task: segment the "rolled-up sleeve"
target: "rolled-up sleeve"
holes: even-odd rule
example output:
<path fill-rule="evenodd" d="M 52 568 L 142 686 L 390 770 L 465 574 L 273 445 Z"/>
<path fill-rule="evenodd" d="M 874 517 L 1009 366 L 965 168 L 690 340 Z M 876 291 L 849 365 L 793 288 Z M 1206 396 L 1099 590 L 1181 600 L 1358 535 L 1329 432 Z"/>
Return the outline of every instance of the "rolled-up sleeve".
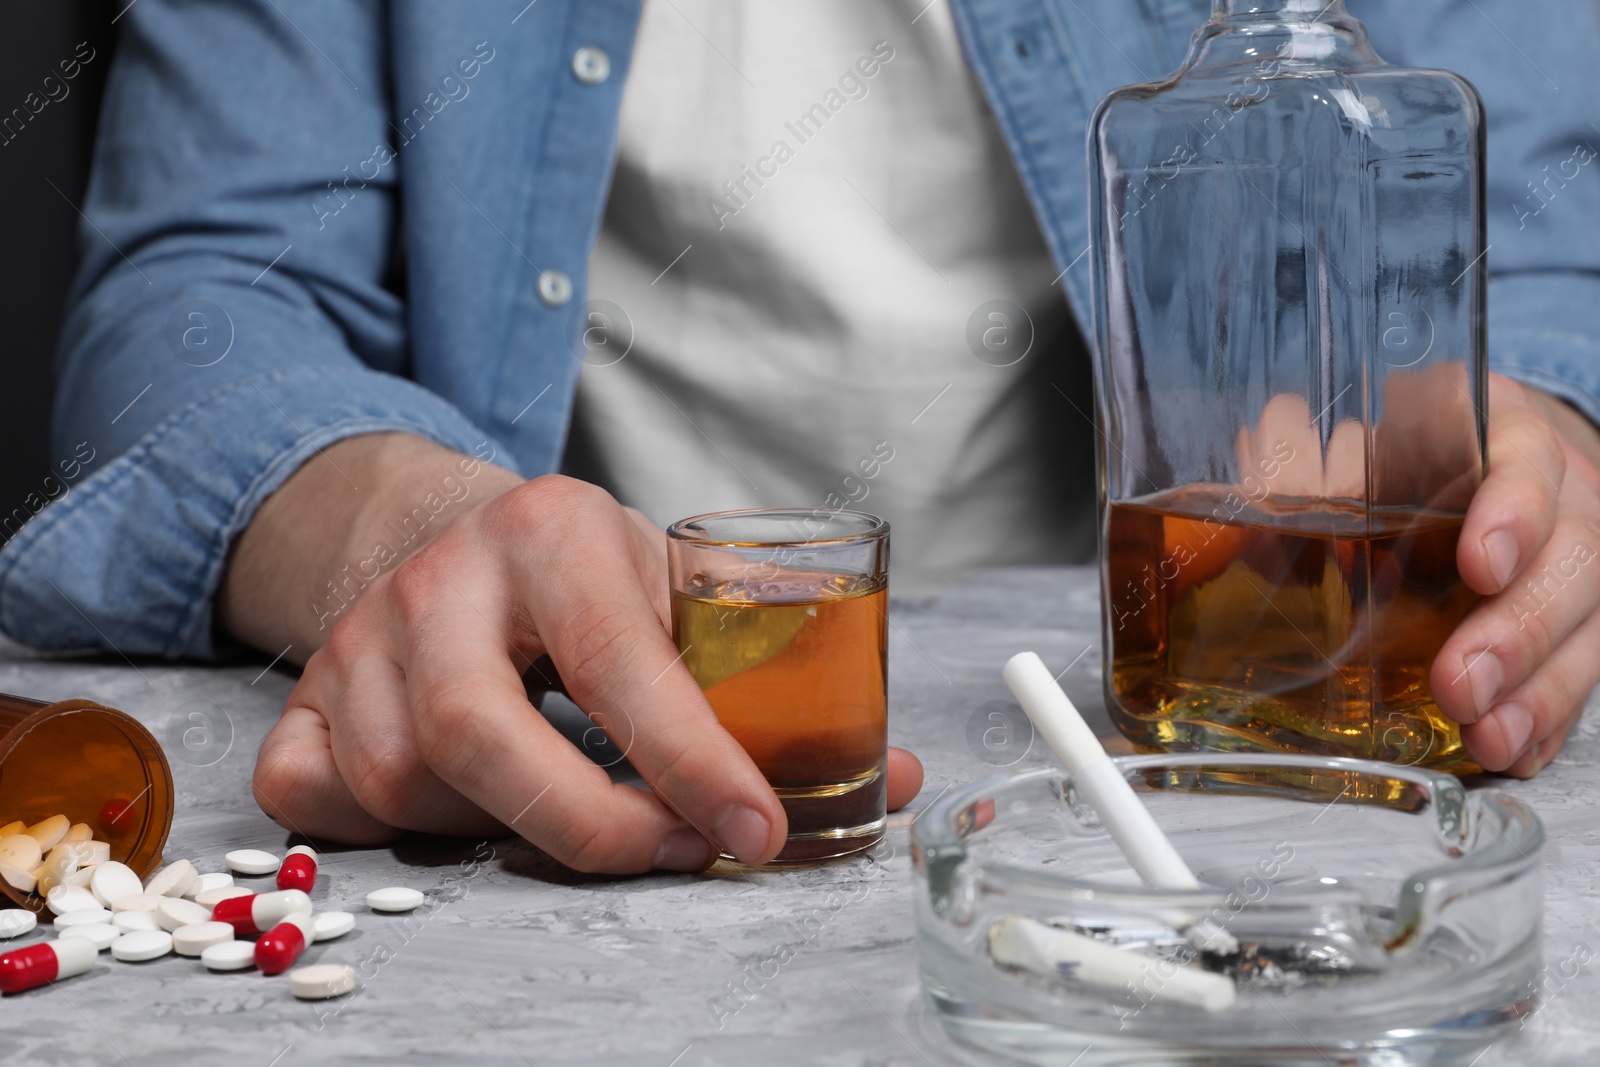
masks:
<path fill-rule="evenodd" d="M 1376 50 L 1394 64 L 1452 69 L 1475 83 L 1484 101 L 1487 118 L 1488 349 L 1491 368 L 1560 396 L 1600 424 L 1600 126 L 1600 4 L 1549 0 L 1351 0 L 1350 10 L 1368 24 Z"/>
<path fill-rule="evenodd" d="M 19 642 L 42 647 L 104 647 L 130 655 L 211 656 L 212 606 L 230 544 L 265 498 L 301 465 L 341 438 L 380 431 L 411 432 L 463 452 L 509 457 L 453 405 L 407 380 L 406 325 L 394 252 L 397 159 L 379 162 L 391 142 L 384 9 L 379 0 L 143 0 L 125 12 L 80 230 L 84 262 L 69 305 L 58 362 L 51 450 L 83 473 L 0 551 L 0 627 Z"/>

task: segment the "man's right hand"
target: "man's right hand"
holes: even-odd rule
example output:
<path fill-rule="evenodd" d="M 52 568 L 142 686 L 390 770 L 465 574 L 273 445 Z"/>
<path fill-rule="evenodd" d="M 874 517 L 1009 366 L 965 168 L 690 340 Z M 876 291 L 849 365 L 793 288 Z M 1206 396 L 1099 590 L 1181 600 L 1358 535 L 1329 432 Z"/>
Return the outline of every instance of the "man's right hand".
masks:
<path fill-rule="evenodd" d="M 484 467 L 482 489 L 405 561 L 370 582 L 330 629 L 316 630 L 304 596 L 337 575 L 385 512 L 404 514 L 439 469 L 462 458 L 414 437 L 375 435 L 343 441 L 306 465 L 269 499 L 235 547 L 218 610 L 223 625 L 257 647 L 318 647 L 258 755 L 253 785 L 259 804 L 282 826 L 310 836 L 370 845 L 390 840 L 401 830 L 480 835 L 514 831 L 574 869 L 597 872 L 704 869 L 721 846 L 745 863 L 762 863 L 780 851 L 787 829 L 782 806 L 752 761 L 718 722 L 671 641 L 663 533 L 595 486 L 553 475 L 524 482 L 500 468 Z M 616 783 L 542 718 L 528 701 L 522 674 L 547 654 L 573 700 L 618 743 L 654 793 Z M 909 753 L 890 750 L 891 807 L 903 805 L 920 785 L 921 767 Z M 345 482 L 375 486 L 341 518 L 328 513 L 353 495 Z"/>

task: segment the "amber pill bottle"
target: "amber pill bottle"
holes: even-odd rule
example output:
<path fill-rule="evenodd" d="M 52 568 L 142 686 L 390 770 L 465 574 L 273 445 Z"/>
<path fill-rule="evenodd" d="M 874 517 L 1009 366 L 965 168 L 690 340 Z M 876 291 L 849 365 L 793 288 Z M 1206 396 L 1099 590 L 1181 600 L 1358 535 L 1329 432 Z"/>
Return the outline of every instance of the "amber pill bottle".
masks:
<path fill-rule="evenodd" d="M 170 767 L 158 741 L 142 724 L 123 712 L 81 698 L 53 703 L 0 693 L 0 824 L 19 819 L 31 823 L 59 814 L 91 826 L 97 839 L 110 843 L 112 859 L 126 864 L 145 879 L 159 864 L 173 818 L 174 790 Z M 48 917 L 43 896 L 19 890 L 0 879 L 0 888 L 15 903 Z"/>

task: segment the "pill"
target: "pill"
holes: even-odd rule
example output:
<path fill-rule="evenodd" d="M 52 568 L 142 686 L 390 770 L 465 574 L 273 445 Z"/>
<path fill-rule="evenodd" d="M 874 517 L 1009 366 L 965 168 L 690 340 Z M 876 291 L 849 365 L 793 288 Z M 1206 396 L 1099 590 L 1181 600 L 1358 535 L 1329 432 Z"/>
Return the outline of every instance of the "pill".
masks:
<path fill-rule="evenodd" d="M 0 827 L 0 839 L 18 834 L 22 834 L 26 829 L 27 824 L 20 820 L 16 820 Z"/>
<path fill-rule="evenodd" d="M 107 950 L 123 933 L 109 923 L 97 923 L 74 926 L 63 929 L 58 936 L 62 938 L 81 937 L 88 939 L 95 945 L 97 952 Z"/>
<path fill-rule="evenodd" d="M 280 862 L 277 856 L 261 850 L 251 849 L 229 851 L 224 857 L 225 864 L 235 873 L 247 875 L 259 875 L 271 873 L 277 870 Z"/>
<path fill-rule="evenodd" d="M 89 840 L 75 845 L 79 855 L 80 864 L 85 867 L 106 862 L 111 859 L 111 847 L 109 843 L 101 840 Z"/>
<path fill-rule="evenodd" d="M 424 894 L 418 890 L 406 887 L 389 887 L 370 892 L 366 898 L 366 903 L 373 911 L 398 913 L 412 910 L 420 906 L 425 900 Z"/>
<path fill-rule="evenodd" d="M 38 866 L 44 854 L 37 839 L 27 833 L 19 833 L 0 837 L 0 863 L 29 871 Z"/>
<path fill-rule="evenodd" d="M 54 815 L 28 827 L 23 833 L 34 838 L 40 847 L 41 852 L 47 852 L 61 842 L 72 825 L 65 815 Z"/>
<path fill-rule="evenodd" d="M 340 996 L 349 993 L 355 988 L 356 978 L 354 969 L 350 965 L 322 964 L 295 969 L 289 975 L 291 995 L 301 999 L 323 999 Z"/>
<path fill-rule="evenodd" d="M 62 883 L 64 879 L 76 873 L 80 865 L 75 847 L 68 844 L 58 844 L 52 848 L 43 862 L 38 875 L 36 891 L 44 895 Z"/>
<path fill-rule="evenodd" d="M 113 914 L 112 925 L 121 932 L 154 931 L 159 929 L 154 912 L 136 911 L 129 911 Z"/>
<path fill-rule="evenodd" d="M 89 939 L 79 937 L 60 939 L 29 946 L 0 955 L 0 993 L 13 994 L 86 972 L 95 962 L 98 951 Z"/>
<path fill-rule="evenodd" d="M 111 923 L 113 919 L 113 913 L 106 909 L 97 907 L 70 912 L 56 917 L 54 924 L 58 931 L 73 926 L 100 923 Z"/>
<path fill-rule="evenodd" d="M 173 944 L 172 936 L 169 932 L 157 930 L 155 931 L 135 931 L 121 935 L 111 946 L 111 951 L 114 958 L 124 962 L 142 962 L 158 958 L 171 952 Z"/>
<path fill-rule="evenodd" d="M 137 893 L 117 898 L 111 905 L 112 912 L 135 911 L 154 912 L 161 902 L 167 898 L 141 893 Z"/>
<path fill-rule="evenodd" d="M 0 877 L 14 888 L 24 893 L 30 893 L 35 890 L 37 883 L 36 877 L 30 870 L 7 864 L 0 864 Z"/>
<path fill-rule="evenodd" d="M 338 938 L 348 933 L 354 928 L 355 918 L 352 913 L 341 911 L 315 913 L 312 918 L 314 940 L 319 942 Z"/>
<path fill-rule="evenodd" d="M 79 870 L 63 879 L 60 884 L 64 886 L 71 886 L 87 888 L 91 882 L 95 865 L 80 866 Z"/>
<path fill-rule="evenodd" d="M 106 907 L 112 907 L 118 899 L 142 894 L 143 886 L 137 874 L 125 864 L 115 861 L 106 861 L 97 866 L 89 886 L 95 895 Z"/>
<path fill-rule="evenodd" d="M 195 902 L 207 907 L 214 908 L 220 901 L 237 897 L 253 895 L 252 891 L 246 888 L 232 885 L 203 891 L 194 897 Z"/>
<path fill-rule="evenodd" d="M 62 885 L 51 889 L 47 894 L 47 906 L 52 913 L 59 916 L 74 911 L 93 909 L 101 909 L 101 904 L 87 888 Z"/>
<path fill-rule="evenodd" d="M 314 939 L 313 923 L 310 914 L 293 913 L 287 916 L 258 939 L 256 943 L 254 961 L 258 970 L 267 975 L 280 974 L 294 964 Z"/>
<path fill-rule="evenodd" d="M 284 890 L 230 898 L 219 902 L 213 909 L 211 918 L 216 921 L 229 923 L 239 935 L 252 936 L 269 930 L 288 915 L 296 913 L 309 915 L 313 909 L 308 895 L 301 890 Z"/>
<path fill-rule="evenodd" d="M 17 937 L 30 932 L 37 927 L 38 922 L 37 917 L 34 913 L 25 909 L 9 909 L 0 912 L 0 939 L 8 939 Z"/>
<path fill-rule="evenodd" d="M 179 898 L 163 897 L 155 912 L 156 925 L 161 929 L 170 932 L 182 927 L 211 921 L 211 910 L 197 903 Z"/>
<path fill-rule="evenodd" d="M 230 940 L 206 947 L 200 954 L 201 963 L 208 969 L 215 971 L 234 971 L 247 969 L 253 967 L 255 946 L 251 942 L 240 940 Z"/>
<path fill-rule="evenodd" d="M 309 892 L 313 887 L 316 879 L 318 867 L 316 853 L 306 846 L 296 846 L 289 851 L 278 870 L 276 882 L 279 889 L 298 889 Z"/>
<path fill-rule="evenodd" d="M 205 892 L 216 889 L 232 887 L 234 883 L 233 876 L 227 872 L 199 874 L 189 889 L 182 895 L 194 900 L 199 893 Z"/>
<path fill-rule="evenodd" d="M 90 841 L 94 836 L 92 828 L 86 823 L 72 823 L 63 838 L 61 843 L 76 844 Z"/>
<path fill-rule="evenodd" d="M 183 897 L 200 876 L 190 861 L 180 859 L 163 868 L 150 878 L 144 887 L 144 892 L 151 895 L 170 897 Z"/>
<path fill-rule="evenodd" d="M 174 950 L 177 954 L 188 957 L 199 957 L 210 947 L 234 940 L 234 930 L 229 924 L 219 922 L 207 921 L 180 927 L 172 932 Z"/>

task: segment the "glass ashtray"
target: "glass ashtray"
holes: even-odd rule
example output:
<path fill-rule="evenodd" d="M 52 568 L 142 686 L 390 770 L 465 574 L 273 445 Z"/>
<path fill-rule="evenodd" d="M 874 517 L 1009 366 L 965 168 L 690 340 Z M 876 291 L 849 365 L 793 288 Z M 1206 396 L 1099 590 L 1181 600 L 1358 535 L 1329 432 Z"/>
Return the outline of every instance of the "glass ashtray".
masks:
<path fill-rule="evenodd" d="M 919 964 L 924 995 L 947 1031 L 967 1046 L 1034 1064 L 1430 1065 L 1463 1062 L 1532 1010 L 1542 954 L 1542 883 L 1536 869 L 1544 839 L 1540 820 L 1516 798 L 1491 788 L 1468 792 L 1451 774 L 1369 761 L 1311 756 L 1206 753 L 1142 755 L 1114 760 L 1200 881 L 1199 890 L 1151 890 L 1142 885 L 1064 770 L 1042 770 L 988 779 L 945 793 L 912 824 Z M 1085 938 L 1116 949 L 1113 972 L 1048 959 L 1049 966 L 1020 966 L 999 945 L 1002 932 L 1024 928 L 1083 947 Z M 1215 992 L 1227 995 L 1201 1003 L 1181 990 L 1201 985 Z M 1231 952 L 1195 932 L 1224 929 Z"/>

